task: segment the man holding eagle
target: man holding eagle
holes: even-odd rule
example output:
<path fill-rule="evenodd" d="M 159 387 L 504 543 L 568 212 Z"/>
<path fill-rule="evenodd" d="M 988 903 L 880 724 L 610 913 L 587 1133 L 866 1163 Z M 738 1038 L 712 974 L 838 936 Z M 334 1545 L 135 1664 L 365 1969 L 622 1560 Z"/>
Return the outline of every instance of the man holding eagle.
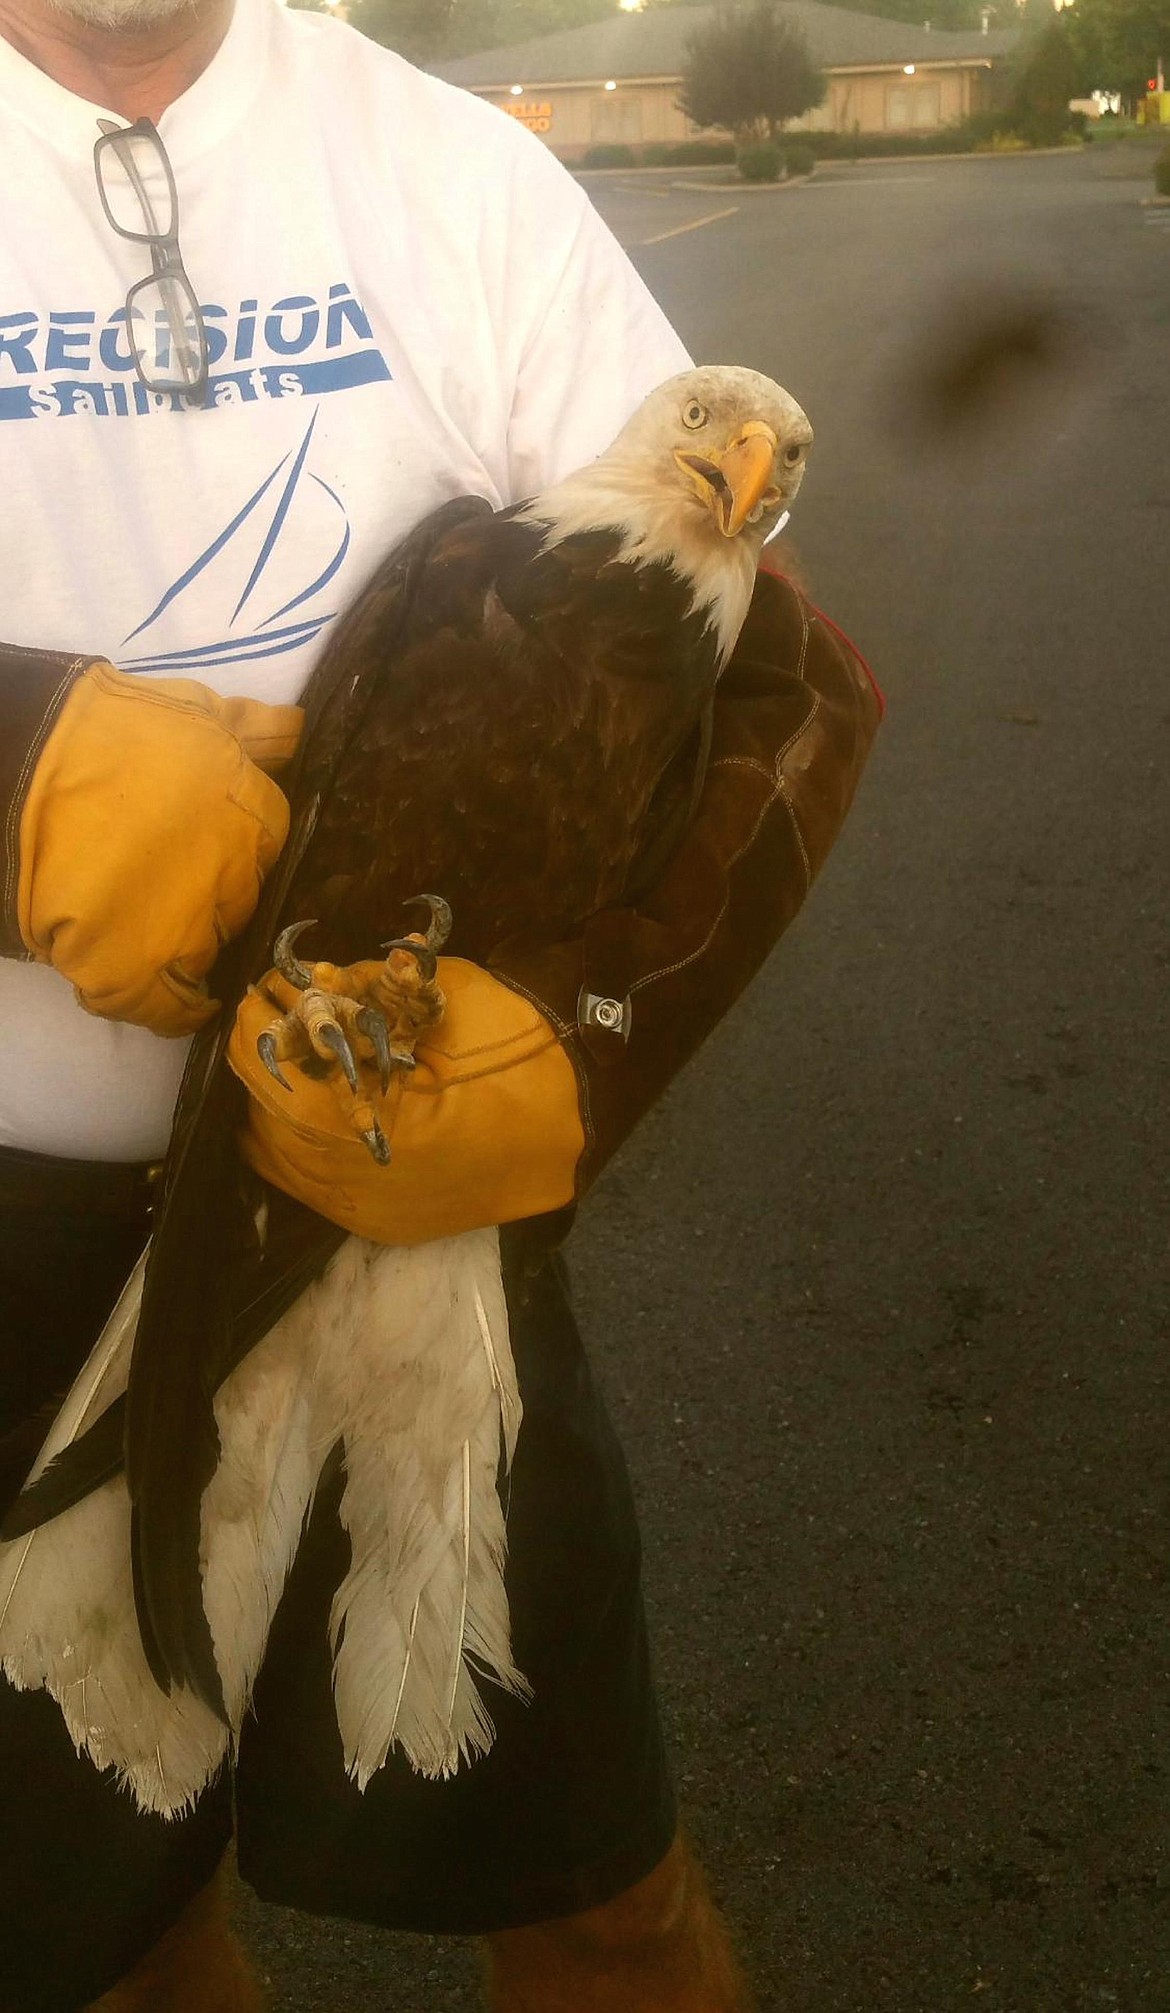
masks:
<path fill-rule="evenodd" d="M 746 983 L 800 904 L 846 813 L 878 719 L 861 660 L 760 554 L 801 482 L 812 429 L 787 392 L 745 369 L 695 369 L 573 182 L 516 126 L 329 21 L 257 0 L 0 0 L 0 147 L 12 202 L 0 243 L 0 417 L 16 419 L 5 520 L 0 709 L 6 836 L 0 1142 L 4 1543 L 0 1550 L 0 1768 L 7 1849 L 0 2005 L 14 2013 L 259 2008 L 264 1999 L 224 1921 L 216 1871 L 235 1825 L 242 1873 L 265 1898 L 385 1926 L 483 1937 L 495 2013 L 733 2013 L 750 2002 L 676 1818 L 650 1684 L 629 1487 L 567 1307 L 556 1250 L 590 1181 Z M 425 164 L 441 126 L 443 173 Z"/>

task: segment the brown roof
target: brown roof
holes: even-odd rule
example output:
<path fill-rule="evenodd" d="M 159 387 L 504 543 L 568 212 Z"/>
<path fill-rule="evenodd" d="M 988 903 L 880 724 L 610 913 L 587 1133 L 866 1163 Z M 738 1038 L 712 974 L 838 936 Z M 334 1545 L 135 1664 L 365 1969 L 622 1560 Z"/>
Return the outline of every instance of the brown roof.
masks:
<path fill-rule="evenodd" d="M 664 5 L 632 13 L 619 13 L 598 22 L 434 65 L 438 75 L 465 88 L 506 87 L 519 80 L 527 87 L 622 79 L 679 78 L 685 66 L 687 42 L 717 13 L 713 6 Z M 1003 58 L 1018 40 L 1018 31 L 944 31 L 824 4 L 822 0 L 778 0 L 777 14 L 804 35 L 815 63 L 826 69 Z"/>

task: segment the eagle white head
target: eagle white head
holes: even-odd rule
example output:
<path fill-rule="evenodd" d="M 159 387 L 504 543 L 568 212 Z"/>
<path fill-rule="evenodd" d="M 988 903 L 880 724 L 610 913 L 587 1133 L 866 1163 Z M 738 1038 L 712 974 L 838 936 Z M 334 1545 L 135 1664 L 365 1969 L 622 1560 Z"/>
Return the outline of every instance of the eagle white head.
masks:
<path fill-rule="evenodd" d="M 623 534 L 618 558 L 636 564 L 666 562 L 692 586 L 692 608 L 707 608 L 724 659 L 730 654 L 750 602 L 761 547 L 799 490 L 814 432 L 804 412 L 786 390 L 764 375 L 740 366 L 707 365 L 679 374 L 654 389 L 599 459 L 534 498 L 521 515 L 548 525 L 547 547 L 584 530 L 613 529 Z"/>

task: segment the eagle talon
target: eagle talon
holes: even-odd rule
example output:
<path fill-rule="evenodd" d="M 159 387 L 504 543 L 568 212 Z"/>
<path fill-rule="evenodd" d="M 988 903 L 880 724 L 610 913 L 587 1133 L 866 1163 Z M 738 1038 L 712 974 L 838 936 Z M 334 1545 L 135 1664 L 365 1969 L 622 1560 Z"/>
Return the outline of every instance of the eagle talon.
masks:
<path fill-rule="evenodd" d="M 257 1040 L 257 1051 L 264 1067 L 286 1091 L 291 1091 L 292 1087 L 281 1070 L 276 1035 L 270 1030 L 261 1034 Z"/>
<path fill-rule="evenodd" d="M 301 991 L 309 990 L 314 982 L 311 970 L 293 955 L 293 945 L 305 931 L 315 926 L 317 918 L 300 921 L 283 929 L 276 939 L 273 950 L 274 964 L 287 981 Z"/>
<path fill-rule="evenodd" d="M 362 1133 L 362 1139 L 375 1161 L 380 1165 L 387 1165 L 391 1158 L 391 1150 L 383 1132 L 375 1120 L 373 1126 Z"/>
<path fill-rule="evenodd" d="M 373 1108 L 372 1076 L 375 1071 L 382 1096 L 388 1093 L 396 1071 L 415 1070 L 414 1044 L 443 1012 L 443 999 L 437 983 L 438 952 L 452 926 L 451 910 L 442 897 L 426 895 L 413 898 L 430 909 L 430 927 L 392 940 L 382 948 L 388 955 L 379 969 L 372 960 L 341 967 L 326 961 L 303 962 L 294 955 L 297 939 L 315 925 L 307 918 L 282 929 L 273 946 L 276 968 L 268 994 L 273 1007 L 287 1009 L 256 1040 L 262 1066 L 289 1092 L 294 1088 L 282 1071 L 290 1060 L 308 1077 L 328 1081 L 349 1126 L 380 1166 L 389 1163 L 392 1151 Z M 400 950 L 410 955 L 406 966 L 391 955 Z"/>
<path fill-rule="evenodd" d="M 428 944 L 417 939 L 408 937 L 390 939 L 382 945 L 382 950 L 388 954 L 398 949 L 415 956 L 422 978 L 428 983 L 434 979 L 437 971 L 437 952 Z"/>
<path fill-rule="evenodd" d="M 426 893 L 407 899 L 405 906 L 427 906 L 431 912 L 431 921 L 426 933 L 425 940 L 428 949 L 437 953 L 444 946 L 450 935 L 453 924 L 453 915 L 449 904 L 442 897 Z"/>
<path fill-rule="evenodd" d="M 367 1005 L 356 1015 L 355 1026 L 371 1042 L 378 1068 L 381 1092 L 385 1095 L 389 1086 L 393 1064 L 402 1060 L 394 1052 L 391 1046 L 389 1025 L 385 1016 L 376 1006 Z"/>
<path fill-rule="evenodd" d="M 359 1087 L 357 1068 L 351 1047 L 341 1027 L 336 1022 L 326 1022 L 316 1027 L 316 1038 L 333 1051 L 342 1069 L 351 1090 L 356 1093 Z"/>

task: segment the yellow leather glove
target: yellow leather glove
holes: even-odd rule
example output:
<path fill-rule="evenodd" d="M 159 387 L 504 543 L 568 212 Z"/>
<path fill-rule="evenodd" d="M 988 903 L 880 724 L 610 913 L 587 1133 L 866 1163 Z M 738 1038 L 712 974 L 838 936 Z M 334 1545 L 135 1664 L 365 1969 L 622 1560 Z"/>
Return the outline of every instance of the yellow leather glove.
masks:
<path fill-rule="evenodd" d="M 286 798 L 262 768 L 281 767 L 295 751 L 303 719 L 300 708 L 222 698 L 194 681 L 137 678 L 99 661 L 72 688 L 36 760 L 21 806 L 15 912 L 21 938 L 35 959 L 51 964 L 73 982 L 80 1003 L 90 1012 L 175 1036 L 193 1033 L 218 1011 L 200 983 L 224 942 L 242 930 L 255 908 L 263 876 L 285 843 L 289 817 Z"/>
<path fill-rule="evenodd" d="M 585 1138 L 575 1069 L 556 1030 L 528 1000 L 467 960 L 440 958 L 437 977 L 446 1001 L 443 1016 L 418 1042 L 414 1072 L 395 1071 L 384 1097 L 372 1069 L 363 1066 L 363 1085 L 392 1150 L 389 1165 L 379 1165 L 353 1129 L 335 1083 L 305 1075 L 295 1064 L 286 1065 L 289 1091 L 274 1081 L 258 1059 L 257 1039 L 274 1021 L 273 997 L 285 1005 L 289 993 L 275 973 L 248 994 L 239 1009 L 227 1057 L 250 1094 L 248 1123 L 241 1142 L 246 1159 L 263 1178 L 353 1234 L 384 1243 L 409 1245 L 555 1210 L 571 1201 Z"/>

